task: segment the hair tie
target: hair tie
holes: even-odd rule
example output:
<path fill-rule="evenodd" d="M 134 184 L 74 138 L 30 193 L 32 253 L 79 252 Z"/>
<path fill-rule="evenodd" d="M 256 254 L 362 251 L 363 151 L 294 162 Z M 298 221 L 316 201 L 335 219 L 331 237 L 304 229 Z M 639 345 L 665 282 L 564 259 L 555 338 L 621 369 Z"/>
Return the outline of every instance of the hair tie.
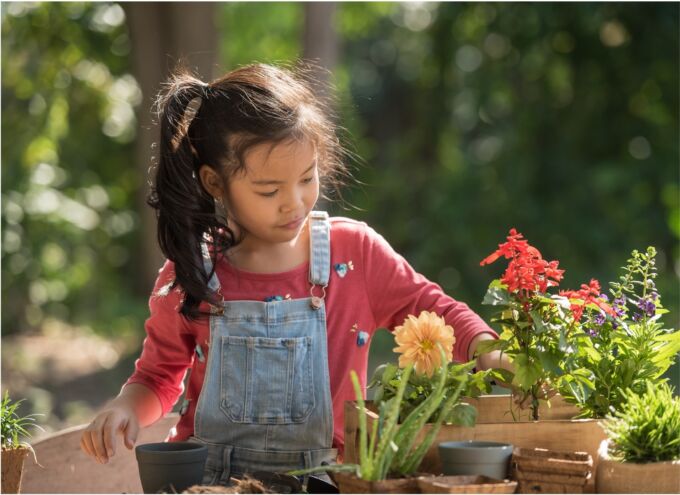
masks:
<path fill-rule="evenodd" d="M 198 112 L 202 104 L 203 99 L 200 95 L 190 100 L 185 109 L 183 120 L 187 130 L 194 118 Z"/>
<path fill-rule="evenodd" d="M 173 141 L 173 151 L 176 151 L 180 143 L 186 136 L 188 139 L 188 132 L 189 128 L 200 108 L 202 104 L 203 98 L 200 96 L 196 96 L 190 100 L 186 106 L 183 114 L 177 128 L 177 132 Z M 188 143 L 192 153 L 196 156 L 198 156 L 197 152 L 190 142 Z"/>

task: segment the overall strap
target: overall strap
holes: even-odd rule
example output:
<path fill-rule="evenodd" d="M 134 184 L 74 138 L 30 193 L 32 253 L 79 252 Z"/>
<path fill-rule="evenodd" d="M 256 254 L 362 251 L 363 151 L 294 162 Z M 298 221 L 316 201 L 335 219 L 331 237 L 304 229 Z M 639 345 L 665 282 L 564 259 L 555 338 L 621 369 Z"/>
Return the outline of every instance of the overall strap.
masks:
<path fill-rule="evenodd" d="M 317 285 L 325 288 L 328 284 L 330 273 L 330 223 L 328 213 L 324 211 L 312 211 L 309 216 L 310 228 L 310 262 L 309 281 L 313 286 Z"/>
<path fill-rule="evenodd" d="M 201 247 L 203 262 L 206 273 L 210 273 L 213 267 L 213 264 L 209 254 L 207 242 L 201 243 Z M 212 291 L 218 292 L 220 288 L 219 281 L 215 271 L 212 275 L 209 281 L 208 286 Z"/>

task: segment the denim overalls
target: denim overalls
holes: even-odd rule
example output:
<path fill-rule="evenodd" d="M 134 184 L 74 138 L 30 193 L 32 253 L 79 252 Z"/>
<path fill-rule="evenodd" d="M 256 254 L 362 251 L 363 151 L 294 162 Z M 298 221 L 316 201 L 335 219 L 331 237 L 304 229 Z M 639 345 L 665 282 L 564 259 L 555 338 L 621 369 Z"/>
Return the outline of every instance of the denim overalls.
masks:
<path fill-rule="evenodd" d="M 242 477 L 246 472 L 263 471 L 284 472 L 334 462 L 338 451 L 332 448 L 333 418 L 329 377 L 326 326 L 326 312 L 323 298 L 330 274 L 330 223 L 326 212 L 311 212 L 310 217 L 310 298 L 266 302 L 252 301 L 225 301 L 210 318 L 210 345 L 204 381 L 195 412 L 193 441 L 207 445 L 209 452 L 202 484 L 228 484 L 230 477 Z M 219 290 L 218 278 L 213 274 L 208 286 L 215 291 Z M 211 258 L 203 256 L 207 274 L 212 268 Z"/>

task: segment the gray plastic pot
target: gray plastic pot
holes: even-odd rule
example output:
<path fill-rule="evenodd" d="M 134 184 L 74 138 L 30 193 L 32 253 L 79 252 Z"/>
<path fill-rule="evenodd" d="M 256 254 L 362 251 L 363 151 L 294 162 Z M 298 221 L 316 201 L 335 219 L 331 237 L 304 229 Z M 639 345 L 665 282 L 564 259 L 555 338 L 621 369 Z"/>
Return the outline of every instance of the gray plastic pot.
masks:
<path fill-rule="evenodd" d="M 450 441 L 438 444 L 439 454 L 444 475 L 482 475 L 501 480 L 507 478 L 511 458 L 513 450 L 513 445 L 505 443 L 478 441 Z"/>
<path fill-rule="evenodd" d="M 200 484 L 202 480 L 208 452 L 207 447 L 193 442 L 165 442 L 139 445 L 135 449 L 141 483 L 144 493 L 157 493 L 162 491 L 169 493 L 180 493 L 190 486 Z"/>

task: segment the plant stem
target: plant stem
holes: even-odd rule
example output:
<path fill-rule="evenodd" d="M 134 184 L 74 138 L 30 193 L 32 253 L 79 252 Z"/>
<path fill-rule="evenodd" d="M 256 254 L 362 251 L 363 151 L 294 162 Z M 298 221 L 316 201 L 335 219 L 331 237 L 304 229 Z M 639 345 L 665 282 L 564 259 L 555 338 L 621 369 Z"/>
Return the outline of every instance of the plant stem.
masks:
<path fill-rule="evenodd" d="M 360 443 L 359 454 L 360 474 L 362 478 L 369 477 L 372 475 L 373 470 L 372 459 L 367 456 L 366 442 L 367 438 L 366 423 L 366 413 L 365 404 L 363 400 L 363 394 L 361 390 L 357 374 L 354 370 L 351 370 L 350 376 L 354 388 L 355 394 L 359 408 L 359 419 Z"/>
<path fill-rule="evenodd" d="M 447 399 L 443 406 L 437 419 L 421 444 L 417 447 L 415 451 L 410 454 L 405 464 L 405 469 L 401 472 L 404 474 L 411 474 L 418 468 L 426 452 L 427 452 L 437 436 L 440 429 L 451 408 L 458 399 L 461 392 L 467 380 L 463 380 L 458 386 L 452 396 Z"/>
<path fill-rule="evenodd" d="M 377 449 L 375 457 L 375 467 L 372 476 L 374 479 L 369 480 L 384 479 L 394 454 L 393 447 L 393 438 L 399 417 L 400 407 L 407 383 L 413 369 L 413 364 L 409 364 L 405 369 L 391 408 L 386 415 L 385 423 Z"/>

